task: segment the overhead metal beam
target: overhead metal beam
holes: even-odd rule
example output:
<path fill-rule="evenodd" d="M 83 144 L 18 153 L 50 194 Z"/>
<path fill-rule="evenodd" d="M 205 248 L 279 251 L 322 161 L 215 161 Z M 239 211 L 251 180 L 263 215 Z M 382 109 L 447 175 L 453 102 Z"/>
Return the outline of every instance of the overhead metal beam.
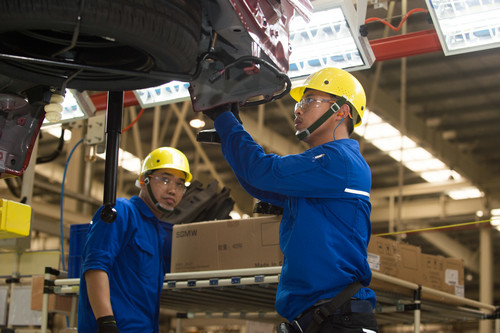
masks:
<path fill-rule="evenodd" d="M 419 220 L 424 220 L 428 221 L 434 219 L 437 221 L 441 221 L 448 217 L 471 216 L 475 216 L 476 211 L 484 210 L 484 200 L 481 198 L 454 200 L 425 199 L 408 201 L 401 204 L 401 219 L 402 223 Z M 389 200 L 379 201 L 373 199 L 372 204 L 371 220 L 373 224 L 378 223 L 387 223 L 391 213 L 389 204 Z"/>
<path fill-rule="evenodd" d="M 50 233 L 55 235 L 59 235 L 60 209 L 59 205 L 52 205 L 47 203 L 37 202 L 33 202 L 31 206 L 34 212 L 34 221 L 32 225 L 32 229 Z M 75 212 L 67 210 L 64 210 L 64 225 L 90 223 L 93 215 L 86 215 L 80 212 Z M 55 225 L 50 225 L 50 229 L 48 223 L 49 221 Z"/>
<path fill-rule="evenodd" d="M 32 226 L 32 230 L 39 232 L 45 233 L 52 236 L 56 237 L 60 237 L 60 226 L 59 221 L 47 217 L 41 214 L 35 214 L 36 218 Z M 65 239 L 69 239 L 70 233 L 70 228 L 66 223 L 63 227 L 63 234 Z M 90 222 L 89 219 L 85 224 Z"/>
<path fill-rule="evenodd" d="M 393 196 L 399 195 L 400 191 L 403 196 L 410 196 L 426 194 L 439 193 L 444 193 L 449 191 L 454 190 L 460 189 L 468 186 L 472 186 L 471 182 L 465 181 L 447 181 L 449 182 L 433 183 L 423 183 L 408 185 L 403 186 L 403 188 L 395 187 L 373 190 L 371 193 L 371 199 L 376 199 Z"/>
<path fill-rule="evenodd" d="M 64 171 L 64 167 L 53 163 L 49 164 L 36 164 L 35 169 L 36 174 L 39 174 L 43 176 L 56 182 L 60 182 Z M 93 179 L 91 187 L 91 195 L 93 199 L 100 200 L 102 203 L 103 182 L 97 179 Z M 128 196 L 125 192 L 118 191 L 117 196 Z"/>
<path fill-rule="evenodd" d="M 83 202 L 99 206 L 102 204 L 102 201 L 98 199 L 84 193 L 81 193 L 65 189 L 63 194 L 67 197 L 72 198 L 78 200 L 79 202 Z M 37 181 L 34 185 L 35 188 L 39 188 L 61 195 L 61 185 L 58 185 Z"/>

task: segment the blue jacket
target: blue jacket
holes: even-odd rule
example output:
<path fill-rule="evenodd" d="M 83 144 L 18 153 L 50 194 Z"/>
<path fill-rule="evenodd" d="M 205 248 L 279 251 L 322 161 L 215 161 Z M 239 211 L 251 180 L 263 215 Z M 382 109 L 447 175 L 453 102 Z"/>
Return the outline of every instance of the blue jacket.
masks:
<path fill-rule="evenodd" d="M 350 139 L 337 140 L 318 146 L 296 155 L 281 156 L 266 153 L 242 127 L 231 112 L 225 112 L 216 119 L 215 127 L 221 139 L 222 153 L 231 166 L 241 185 L 253 196 L 261 200 L 285 208 L 280 226 L 280 245 L 284 258 L 276 299 L 276 308 L 279 314 L 291 321 L 319 300 L 331 298 L 352 282 L 359 281 L 365 286 L 369 285 L 371 278 L 371 271 L 367 261 L 367 247 L 371 233 L 369 192 L 371 187 L 371 170 L 360 153 L 357 141 Z M 369 300 L 374 307 L 376 299 L 374 291 L 363 287 L 354 297 Z"/>
<path fill-rule="evenodd" d="M 117 325 L 121 333 L 134 332 L 149 333 L 158 332 L 160 296 L 165 274 L 170 269 L 171 243 L 167 240 L 168 235 L 146 203 L 136 195 L 130 199 L 118 198 L 115 207 L 118 216 L 113 223 L 106 223 L 101 220 L 100 215 L 101 207 L 94 215 L 83 252 L 78 312 L 78 332 L 84 333 L 97 332 L 96 321 L 88 300 L 88 295 L 84 275 L 87 270 L 102 270 L 107 272 L 109 277 L 111 302 Z"/>

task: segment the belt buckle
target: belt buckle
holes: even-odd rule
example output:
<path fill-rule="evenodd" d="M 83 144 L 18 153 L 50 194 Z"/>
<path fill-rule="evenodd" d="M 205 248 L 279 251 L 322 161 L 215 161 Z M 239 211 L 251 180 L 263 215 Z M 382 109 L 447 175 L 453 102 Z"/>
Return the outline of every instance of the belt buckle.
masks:
<path fill-rule="evenodd" d="M 320 307 L 313 307 L 299 316 L 299 317 L 292 322 L 292 326 L 296 329 L 298 333 L 304 333 L 309 327 L 312 323 L 313 321 L 317 321 L 317 319 L 320 319 L 320 323 L 327 319 L 328 316 L 324 313 L 322 308 Z M 306 327 L 302 328 L 301 323 L 300 325 L 301 321 Z"/>
<path fill-rule="evenodd" d="M 313 320 L 312 316 L 311 311 L 314 311 L 314 309 L 308 309 L 302 313 L 294 320 L 291 323 L 298 333 L 305 333 L 305 329 L 306 331 L 309 324 L 310 325 L 312 318 Z M 306 327 L 302 328 L 301 323 Z"/>
<path fill-rule="evenodd" d="M 305 333 L 304 332 L 302 328 L 297 320 L 293 320 L 293 322 L 291 323 L 293 327 L 297 330 L 297 332 L 301 333 Z"/>

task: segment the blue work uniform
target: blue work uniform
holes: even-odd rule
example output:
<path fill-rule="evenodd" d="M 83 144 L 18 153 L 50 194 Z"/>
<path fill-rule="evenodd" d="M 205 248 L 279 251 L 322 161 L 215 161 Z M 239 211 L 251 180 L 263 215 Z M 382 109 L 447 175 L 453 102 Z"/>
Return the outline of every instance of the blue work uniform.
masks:
<path fill-rule="evenodd" d="M 262 147 L 258 145 L 244 129 L 231 112 L 224 112 L 215 120 L 215 127 L 221 139 L 222 152 L 244 189 L 258 199 L 284 208 L 279 232 L 280 244 L 284 257 L 275 306 L 279 314 L 291 321 L 318 301 L 334 297 L 349 284 L 359 280 L 363 286 L 368 286 L 371 280 L 371 270 L 367 261 L 367 247 L 371 233 L 369 192 L 371 187 L 371 171 L 359 150 L 358 142 L 351 139 L 336 140 L 310 149 L 300 154 L 283 156 L 265 153 Z M 370 288 L 361 288 L 354 297 L 363 300 L 369 301 L 374 307 L 376 299 L 375 294 Z"/>
<path fill-rule="evenodd" d="M 166 230 L 160 226 L 160 222 L 142 199 L 137 196 L 128 199 L 118 198 L 115 207 L 117 214 L 116 220 L 112 223 L 103 222 L 100 217 L 101 207 L 94 215 L 83 252 L 78 312 L 78 333 L 95 333 L 97 329 L 96 321 L 88 299 L 88 294 L 84 276 L 85 272 L 89 270 L 102 270 L 107 272 L 109 279 L 111 304 L 118 327 L 121 333 L 133 332 L 150 333 L 158 332 L 160 296 L 165 274 L 170 271 L 171 244 L 167 239 L 168 235 Z"/>

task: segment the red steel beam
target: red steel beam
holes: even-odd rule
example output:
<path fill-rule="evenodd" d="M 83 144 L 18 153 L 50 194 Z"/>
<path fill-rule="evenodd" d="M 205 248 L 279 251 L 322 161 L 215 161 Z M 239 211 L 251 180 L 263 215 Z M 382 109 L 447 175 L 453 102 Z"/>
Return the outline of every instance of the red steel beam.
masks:
<path fill-rule="evenodd" d="M 442 49 L 439 39 L 435 30 L 431 29 L 397 36 L 383 38 L 370 41 L 370 44 L 375 56 L 375 61 L 383 61 L 434 52 L 441 51 Z M 107 92 L 91 95 L 90 97 L 96 107 L 97 111 L 102 110 L 106 110 L 107 106 Z M 133 106 L 140 104 L 132 91 L 125 91 L 124 98 L 124 107 Z"/>
<path fill-rule="evenodd" d="M 98 93 L 93 95 L 90 95 L 90 98 L 94 104 L 96 108 L 96 111 L 106 110 L 107 108 L 107 103 L 108 95 L 107 91 L 102 93 Z M 133 92 L 134 91 L 125 91 L 124 93 L 123 106 L 126 107 L 138 105 L 139 103 Z"/>
<path fill-rule="evenodd" d="M 402 35 L 378 39 L 370 41 L 370 44 L 375 56 L 375 61 L 384 61 L 388 60 L 434 52 L 443 50 L 436 32 L 433 28 L 429 30 L 421 31 Z"/>

